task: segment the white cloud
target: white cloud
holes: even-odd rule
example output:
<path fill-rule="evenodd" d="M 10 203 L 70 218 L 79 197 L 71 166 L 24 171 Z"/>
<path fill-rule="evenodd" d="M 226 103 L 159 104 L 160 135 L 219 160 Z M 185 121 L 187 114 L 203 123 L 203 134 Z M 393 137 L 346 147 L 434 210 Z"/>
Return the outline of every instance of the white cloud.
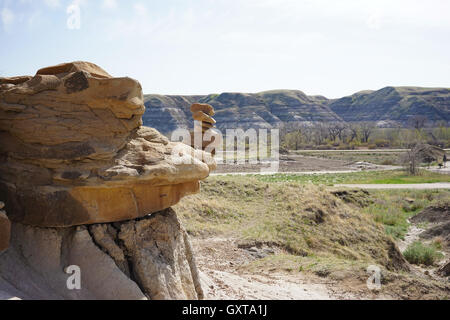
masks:
<path fill-rule="evenodd" d="M 147 7 L 142 3 L 135 3 L 133 7 L 135 11 L 138 15 L 143 16 L 147 15 Z"/>
<path fill-rule="evenodd" d="M 117 6 L 117 1 L 115 0 L 103 0 L 102 3 L 102 7 L 106 9 L 116 9 L 118 5 Z"/>
<path fill-rule="evenodd" d="M 3 8 L 1 12 L 1 21 L 5 28 L 12 24 L 14 22 L 15 16 L 13 12 L 9 9 L 7 8 Z"/>
<path fill-rule="evenodd" d="M 380 14 L 378 13 L 380 12 L 373 12 L 368 18 L 366 22 L 367 26 L 371 29 L 375 30 L 379 30 L 380 29 L 382 25 L 381 20 L 382 19 Z"/>

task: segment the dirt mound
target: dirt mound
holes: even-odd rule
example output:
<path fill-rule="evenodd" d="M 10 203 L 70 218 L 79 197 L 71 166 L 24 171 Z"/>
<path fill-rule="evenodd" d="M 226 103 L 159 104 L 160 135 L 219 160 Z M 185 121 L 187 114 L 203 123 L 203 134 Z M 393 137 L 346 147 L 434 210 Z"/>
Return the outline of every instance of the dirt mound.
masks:
<path fill-rule="evenodd" d="M 437 223 L 450 222 L 450 201 L 446 202 L 437 204 L 426 207 L 425 209 L 415 216 L 411 218 L 411 222 L 417 223 L 424 222 Z"/>
<path fill-rule="evenodd" d="M 432 239 L 436 237 L 442 237 L 447 244 L 450 244 L 450 220 L 449 222 L 443 223 L 432 227 L 420 234 L 420 237 L 426 239 Z"/>
<path fill-rule="evenodd" d="M 373 199 L 371 198 L 369 193 L 367 190 L 361 189 L 355 189 L 353 190 L 341 190 L 333 191 L 332 194 L 341 199 L 345 202 L 347 203 L 351 203 L 360 207 L 366 207 L 372 203 L 373 203 Z"/>
<path fill-rule="evenodd" d="M 241 247 L 255 256 L 270 257 L 270 251 L 263 244 L 268 245 L 273 251 L 274 247 L 267 244 L 276 242 L 276 246 L 295 259 L 300 257 L 306 259 L 319 256 L 324 259 L 349 262 L 360 261 L 369 264 L 376 264 L 391 270 L 408 270 L 408 264 L 402 257 L 400 251 L 386 234 L 384 228 L 373 220 L 373 217 L 360 211 L 357 205 L 349 205 L 334 195 L 329 189 L 312 185 L 301 185 L 294 183 L 268 183 L 256 177 L 228 176 L 230 177 L 212 177 L 202 183 L 202 193 L 186 198 L 175 207 L 191 235 L 206 237 L 237 237 L 249 243 Z M 342 191 L 341 196 L 356 202 L 364 203 L 363 199 L 369 197 L 366 191 Z"/>
<path fill-rule="evenodd" d="M 420 234 L 420 237 L 424 239 L 432 239 L 436 237 L 441 237 L 445 241 L 447 245 L 450 245 L 450 202 L 446 201 L 447 202 L 440 203 L 433 205 L 429 206 L 415 216 L 410 219 L 414 223 L 420 223 L 427 222 L 432 224 L 427 230 Z"/>

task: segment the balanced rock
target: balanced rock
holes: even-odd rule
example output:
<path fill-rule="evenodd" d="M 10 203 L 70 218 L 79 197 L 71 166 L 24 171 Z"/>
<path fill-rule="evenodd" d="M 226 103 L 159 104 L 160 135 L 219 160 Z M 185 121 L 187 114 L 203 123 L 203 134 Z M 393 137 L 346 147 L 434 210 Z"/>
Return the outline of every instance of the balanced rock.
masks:
<path fill-rule="evenodd" d="M 201 111 L 196 111 L 198 112 L 193 113 L 193 118 L 195 121 L 199 121 L 205 123 L 212 124 L 213 126 L 216 122 L 213 118 Z"/>
<path fill-rule="evenodd" d="M 214 108 L 211 105 L 207 104 L 197 103 L 195 103 L 191 105 L 190 110 L 193 114 L 200 111 L 210 116 L 214 116 L 215 114 Z"/>
<path fill-rule="evenodd" d="M 154 129 L 142 126 L 142 116 L 145 110 L 141 86 L 137 81 L 127 77 L 114 78 L 95 64 L 84 62 L 74 62 L 40 69 L 34 77 L 0 78 L 0 198 L 5 199 L 7 212 L 11 221 L 42 227 L 59 227 L 128 220 L 162 210 L 175 204 L 184 196 L 199 191 L 199 180 L 206 178 L 215 167 L 215 163 L 210 154 L 183 144 L 171 142 Z"/>
<path fill-rule="evenodd" d="M 221 142 L 221 137 L 219 133 L 210 129 L 214 129 L 216 122 L 212 117 L 215 113 L 214 109 L 211 105 L 207 104 L 193 103 L 190 108 L 194 121 L 194 130 L 190 132 L 192 141 L 191 146 L 196 149 L 205 150 L 209 152 L 214 156 L 216 152 L 216 149 Z M 208 132 L 207 135 L 204 133 Z"/>

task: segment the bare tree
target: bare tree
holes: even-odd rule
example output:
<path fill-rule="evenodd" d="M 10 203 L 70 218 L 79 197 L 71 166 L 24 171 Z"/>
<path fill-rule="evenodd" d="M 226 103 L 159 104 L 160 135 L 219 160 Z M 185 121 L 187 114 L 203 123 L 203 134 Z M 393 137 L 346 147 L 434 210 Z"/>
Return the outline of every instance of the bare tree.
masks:
<path fill-rule="evenodd" d="M 358 139 L 359 135 L 359 128 L 357 124 L 348 124 L 347 127 L 347 129 L 349 133 L 350 138 L 349 142 L 353 142 L 353 141 Z"/>
<path fill-rule="evenodd" d="M 333 142 L 336 141 L 337 138 L 339 133 L 338 127 L 335 124 L 331 123 L 327 123 L 326 126 L 327 131 L 330 138 Z"/>
<path fill-rule="evenodd" d="M 372 122 L 361 122 L 360 121 L 359 126 L 361 137 L 361 141 L 362 143 L 366 143 L 368 142 L 370 137 L 374 131 L 375 127 L 375 124 Z"/>
<path fill-rule="evenodd" d="M 418 168 L 421 163 L 425 162 L 430 163 L 435 160 L 437 160 L 445 154 L 444 150 L 438 147 L 423 143 L 417 143 L 408 151 L 401 155 L 401 161 L 409 174 L 414 175 L 418 175 Z"/>
<path fill-rule="evenodd" d="M 315 129 L 314 138 L 313 138 L 316 145 L 320 145 L 324 143 L 324 142 L 329 136 L 329 132 L 327 127 L 328 126 L 323 123 L 319 122 L 315 127 Z"/>
<path fill-rule="evenodd" d="M 409 118 L 408 122 L 410 126 L 419 131 L 423 129 L 425 126 L 428 120 L 429 119 L 425 116 L 421 115 L 416 115 L 414 116 Z"/>

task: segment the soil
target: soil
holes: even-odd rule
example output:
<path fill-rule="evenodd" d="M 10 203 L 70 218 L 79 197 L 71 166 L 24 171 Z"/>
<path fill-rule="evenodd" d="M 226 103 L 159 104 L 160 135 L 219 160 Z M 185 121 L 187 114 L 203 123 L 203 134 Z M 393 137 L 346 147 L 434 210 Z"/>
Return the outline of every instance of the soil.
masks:
<path fill-rule="evenodd" d="M 321 277 L 310 273 L 271 271 L 261 270 L 257 272 L 248 272 L 245 267 L 250 262 L 268 255 L 282 252 L 283 250 L 270 244 L 254 243 L 244 244 L 235 239 L 214 237 L 216 238 L 196 238 L 191 240 L 195 251 L 197 264 L 201 274 L 202 283 L 207 299 L 218 299 L 257 300 L 261 299 L 288 300 L 314 300 L 319 299 L 323 300 L 362 299 L 391 299 L 391 296 L 378 294 L 367 289 L 365 282 L 358 278 L 352 277 L 343 282 L 325 277 Z"/>
<path fill-rule="evenodd" d="M 422 222 L 439 223 L 450 222 L 450 200 L 449 202 L 437 204 L 437 205 L 430 206 L 426 208 L 418 214 L 411 218 L 411 222 L 418 223 Z"/>
<path fill-rule="evenodd" d="M 261 299 L 312 300 L 318 299 L 327 300 L 358 299 L 435 299 L 450 295 L 450 289 L 448 276 L 450 251 L 450 246 L 444 244 L 443 252 L 446 257 L 437 266 L 425 266 L 409 265 L 410 271 L 402 274 L 388 273 L 383 283 L 383 289 L 381 293 L 369 290 L 366 285 L 367 275 L 362 273 L 342 272 L 342 278 L 335 272 L 332 276 L 278 269 L 257 269 L 248 267 L 251 262 L 271 255 L 287 253 L 283 249 L 272 243 L 246 242 L 231 238 L 210 237 L 206 238 L 198 237 L 191 240 L 196 256 L 197 263 L 206 299 L 218 299 L 257 300 Z M 403 241 L 397 243 L 400 251 L 404 251 L 409 245 L 437 226 L 449 226 L 446 205 L 429 206 L 411 220 L 411 226 Z M 435 222 L 423 228 L 423 223 L 428 220 Z"/>
<path fill-rule="evenodd" d="M 445 246 L 450 248 L 450 202 L 446 202 L 431 206 L 426 208 L 421 212 L 417 215 L 410 219 L 414 223 L 429 223 L 426 230 L 425 230 L 420 234 L 420 238 L 430 240 L 439 237 L 443 240 Z"/>
<path fill-rule="evenodd" d="M 289 156 L 281 155 L 279 161 L 279 172 L 316 172 L 351 171 L 371 170 L 390 169 L 395 169 L 395 166 L 389 166 L 377 165 L 365 162 L 346 161 L 316 157 L 297 155 L 287 155 Z M 236 164 L 238 163 L 230 164 L 221 164 L 219 159 L 215 160 L 219 160 L 215 174 L 222 173 L 253 172 L 257 173 L 263 168 L 269 168 L 270 164 L 269 162 L 263 162 L 256 164 Z"/>
<path fill-rule="evenodd" d="M 449 202 L 445 202 L 427 207 L 409 220 L 411 225 L 406 235 L 404 240 L 399 243 L 399 247 L 402 252 L 413 242 L 420 240 L 430 241 L 439 237 L 442 239 L 442 247 L 441 252 L 445 258 L 440 261 L 437 266 L 420 266 L 412 265 L 412 271 L 423 273 L 436 280 L 441 281 L 445 281 L 445 277 L 450 276 L 450 219 Z"/>

